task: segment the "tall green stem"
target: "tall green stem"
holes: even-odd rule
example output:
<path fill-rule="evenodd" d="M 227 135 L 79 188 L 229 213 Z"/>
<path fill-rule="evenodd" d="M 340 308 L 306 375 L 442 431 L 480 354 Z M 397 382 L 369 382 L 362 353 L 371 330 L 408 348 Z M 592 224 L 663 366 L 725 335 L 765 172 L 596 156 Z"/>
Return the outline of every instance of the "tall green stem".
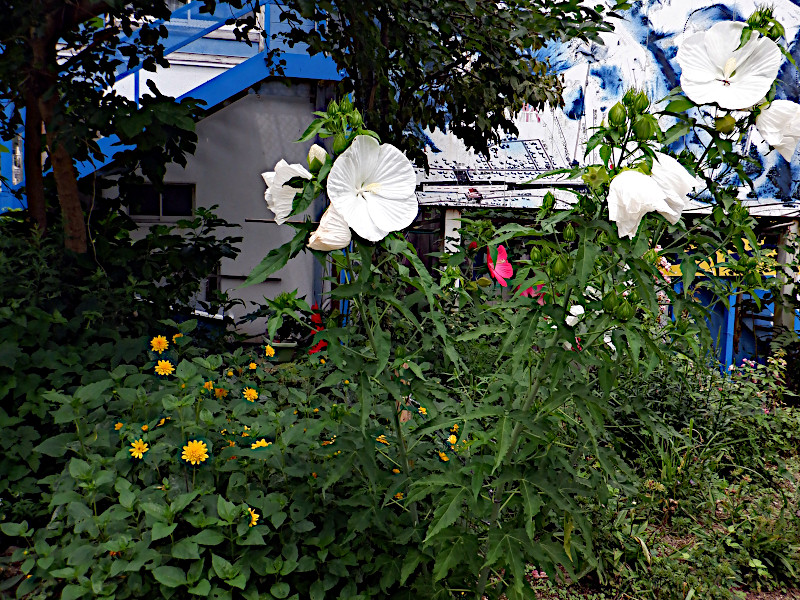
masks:
<path fill-rule="evenodd" d="M 521 411 L 524 413 L 530 410 L 538 394 L 543 379 L 543 375 L 547 370 L 556 350 L 555 343 L 549 347 L 543 359 L 538 368 L 534 385 L 530 390 Z M 495 491 L 494 495 L 492 512 L 489 521 L 489 527 L 496 527 L 498 522 L 503 502 L 503 498 L 505 490 L 505 482 L 501 482 Z M 478 599 L 482 598 L 488 578 L 490 566 L 486 564 L 481 571 L 478 583 L 477 594 Z M 513 453 L 523 428 L 522 423 L 517 423 L 513 430 L 508 452 L 505 456 L 511 456 Z"/>

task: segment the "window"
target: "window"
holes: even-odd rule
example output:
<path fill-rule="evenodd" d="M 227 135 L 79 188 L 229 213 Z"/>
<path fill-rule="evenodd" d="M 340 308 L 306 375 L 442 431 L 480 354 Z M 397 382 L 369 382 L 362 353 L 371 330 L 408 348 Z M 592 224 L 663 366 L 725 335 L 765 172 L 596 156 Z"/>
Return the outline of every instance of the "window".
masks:
<path fill-rule="evenodd" d="M 126 195 L 128 202 L 130 215 L 137 220 L 176 221 L 181 218 L 191 217 L 193 213 L 195 184 L 165 184 L 160 192 L 153 185 L 138 185 L 129 187 Z"/>
<path fill-rule="evenodd" d="M 186 4 L 188 0 L 166 0 L 166 4 L 170 11 L 174 11 Z"/>

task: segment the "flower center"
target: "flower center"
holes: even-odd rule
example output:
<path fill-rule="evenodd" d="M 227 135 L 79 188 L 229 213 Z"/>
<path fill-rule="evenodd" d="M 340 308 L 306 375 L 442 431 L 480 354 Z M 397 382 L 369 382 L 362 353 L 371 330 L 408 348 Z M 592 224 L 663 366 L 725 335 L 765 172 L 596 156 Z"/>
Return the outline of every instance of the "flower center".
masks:
<path fill-rule="evenodd" d="M 381 184 L 378 182 L 374 182 L 368 183 L 364 182 L 355 192 L 363 197 L 365 193 L 377 193 L 381 187 Z"/>
<path fill-rule="evenodd" d="M 737 66 L 736 59 L 732 56 L 728 58 L 723 67 L 723 75 L 724 79 L 728 79 L 732 76 L 735 71 Z"/>

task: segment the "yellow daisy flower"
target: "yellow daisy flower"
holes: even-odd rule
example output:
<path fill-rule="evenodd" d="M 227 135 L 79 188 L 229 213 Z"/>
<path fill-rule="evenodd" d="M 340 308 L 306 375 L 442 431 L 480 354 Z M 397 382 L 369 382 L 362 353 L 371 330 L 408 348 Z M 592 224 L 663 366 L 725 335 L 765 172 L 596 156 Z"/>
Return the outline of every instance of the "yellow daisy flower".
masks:
<path fill-rule="evenodd" d="M 320 364 L 324 364 L 323 365 L 326 363 L 325 359 L 320 358 L 322 359 L 320 359 Z"/>
<path fill-rule="evenodd" d="M 402 492 L 399 492 L 394 495 L 394 498 L 399 500 L 403 499 L 404 495 Z"/>
<path fill-rule="evenodd" d="M 350 383 L 348 379 L 345 379 L 343 383 L 346 385 L 350 385 L 348 384 Z"/>
<path fill-rule="evenodd" d="M 121 422 L 117 422 L 114 426 L 114 428 L 117 432 L 118 431 L 125 425 Z"/>
<path fill-rule="evenodd" d="M 214 389 L 214 386 L 212 381 L 208 381 L 204 382 L 203 386 L 205 389 L 210 391 Z"/>
<path fill-rule="evenodd" d="M 176 333 L 172 338 L 173 343 L 176 343 L 177 339 L 178 339 L 185 336 L 181 333 Z"/>
<path fill-rule="evenodd" d="M 270 358 L 275 356 L 275 352 L 274 348 L 270 345 L 266 345 L 265 349 L 265 353 L 266 357 Z"/>
<path fill-rule="evenodd" d="M 243 391 L 243 396 L 247 401 L 254 402 L 259 397 L 258 392 L 254 389 L 249 387 L 245 387 Z"/>
<path fill-rule="evenodd" d="M 261 516 L 252 509 L 253 508 L 248 508 L 248 509 L 250 516 L 250 522 L 249 527 L 254 527 L 257 523 L 260 517 Z"/>
<path fill-rule="evenodd" d="M 267 441 L 263 438 L 255 442 L 256 443 L 251 444 L 251 449 L 265 448 L 271 445 L 272 443 Z"/>
<path fill-rule="evenodd" d="M 390 445 L 384 434 L 382 434 L 375 438 L 377 442 L 381 443 L 385 445 Z"/>
<path fill-rule="evenodd" d="M 149 430 L 149 426 L 146 424 L 140 427 L 143 432 L 147 432 Z"/>
<path fill-rule="evenodd" d="M 452 432 L 458 432 L 459 430 L 459 425 L 455 423 L 451 429 Z"/>
<path fill-rule="evenodd" d="M 233 371 L 229 370 L 227 373 L 227 376 L 232 377 L 234 375 Z"/>
<path fill-rule="evenodd" d="M 448 440 L 451 445 L 455 445 L 456 444 L 458 440 L 456 435 L 450 435 L 448 439 Z"/>
<path fill-rule="evenodd" d="M 141 438 L 131 443 L 131 447 L 129 450 L 133 458 L 142 459 L 145 453 L 149 450 L 149 446 Z"/>
<path fill-rule="evenodd" d="M 155 373 L 159 375 L 166 376 L 171 375 L 175 370 L 171 362 L 167 360 L 159 360 L 155 368 Z"/>
<path fill-rule="evenodd" d="M 166 418 L 162 418 L 157 425 L 157 427 L 163 426 L 165 423 L 167 419 Z"/>
<path fill-rule="evenodd" d="M 207 460 L 209 456 L 207 452 L 208 448 L 205 442 L 198 440 L 191 440 L 183 448 L 183 452 L 181 456 L 182 459 L 194 465 L 199 464 Z"/>
<path fill-rule="evenodd" d="M 251 362 L 249 365 L 249 367 L 251 370 L 255 370 L 257 368 L 257 364 L 255 362 Z"/>
<path fill-rule="evenodd" d="M 427 409 L 424 407 L 419 407 L 418 411 L 420 415 L 425 416 L 427 416 Z"/>
<path fill-rule="evenodd" d="M 160 354 L 168 348 L 169 344 L 166 337 L 162 335 L 160 335 L 151 339 L 150 343 L 152 351 L 156 352 Z"/>
<path fill-rule="evenodd" d="M 222 399 L 228 395 L 228 390 L 221 388 L 216 388 L 214 389 L 215 395 L 218 399 Z"/>
<path fill-rule="evenodd" d="M 397 468 L 393 468 L 392 471 L 392 473 L 397 474 L 401 473 L 399 472 L 401 471 Z"/>
<path fill-rule="evenodd" d="M 446 462 L 450 461 L 449 460 L 449 457 L 443 452 L 439 451 L 438 455 L 441 461 Z"/>

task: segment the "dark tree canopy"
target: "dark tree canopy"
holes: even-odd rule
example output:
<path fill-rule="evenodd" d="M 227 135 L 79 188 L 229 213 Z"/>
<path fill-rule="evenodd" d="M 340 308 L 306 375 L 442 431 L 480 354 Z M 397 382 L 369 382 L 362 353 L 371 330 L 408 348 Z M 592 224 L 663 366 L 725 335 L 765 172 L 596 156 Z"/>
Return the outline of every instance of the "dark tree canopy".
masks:
<path fill-rule="evenodd" d="M 138 167 L 145 176 L 158 181 L 163 175 L 167 161 L 184 161 L 184 153 L 193 149 L 196 102 L 186 101 L 180 104 L 152 90 L 153 96 L 143 98 L 140 105 L 109 90 L 118 72 L 141 65 L 152 72 L 159 65 L 168 66 L 163 56 L 162 38 L 167 35 L 166 27 L 156 21 L 171 15 L 164 0 L 0 0 L 0 99 L 6 109 L 0 117 L 0 136 L 10 140 L 24 124 L 25 188 L 31 220 L 42 230 L 47 228 L 46 185 L 54 186 L 63 219 L 66 248 L 79 253 L 86 252 L 86 229 L 80 200 L 75 162 L 103 158 L 97 139 L 117 134 L 122 142 L 135 147 L 121 156 L 127 174 L 134 173 Z M 43 152 L 47 156 L 43 166 L 40 159 Z"/>
<path fill-rule="evenodd" d="M 283 36 L 289 44 L 307 43 L 311 54 L 324 53 L 332 57 L 345 75 L 339 91 L 353 94 L 357 105 L 364 109 L 366 124 L 387 141 L 401 145 L 419 159 L 423 142 L 412 134 L 420 128 L 448 129 L 476 151 L 486 152 L 500 129 L 516 134 L 513 117 L 526 103 L 536 108 L 563 105 L 561 79 L 532 54 L 550 41 L 576 38 L 596 39 L 600 31 L 612 29 L 604 19 L 616 13 L 604 13 L 602 5 L 591 9 L 578 0 L 508 0 L 500 3 L 495 0 L 284 0 L 286 10 L 280 17 L 293 27 Z M 316 24 L 313 29 L 304 28 L 297 14 Z"/>

